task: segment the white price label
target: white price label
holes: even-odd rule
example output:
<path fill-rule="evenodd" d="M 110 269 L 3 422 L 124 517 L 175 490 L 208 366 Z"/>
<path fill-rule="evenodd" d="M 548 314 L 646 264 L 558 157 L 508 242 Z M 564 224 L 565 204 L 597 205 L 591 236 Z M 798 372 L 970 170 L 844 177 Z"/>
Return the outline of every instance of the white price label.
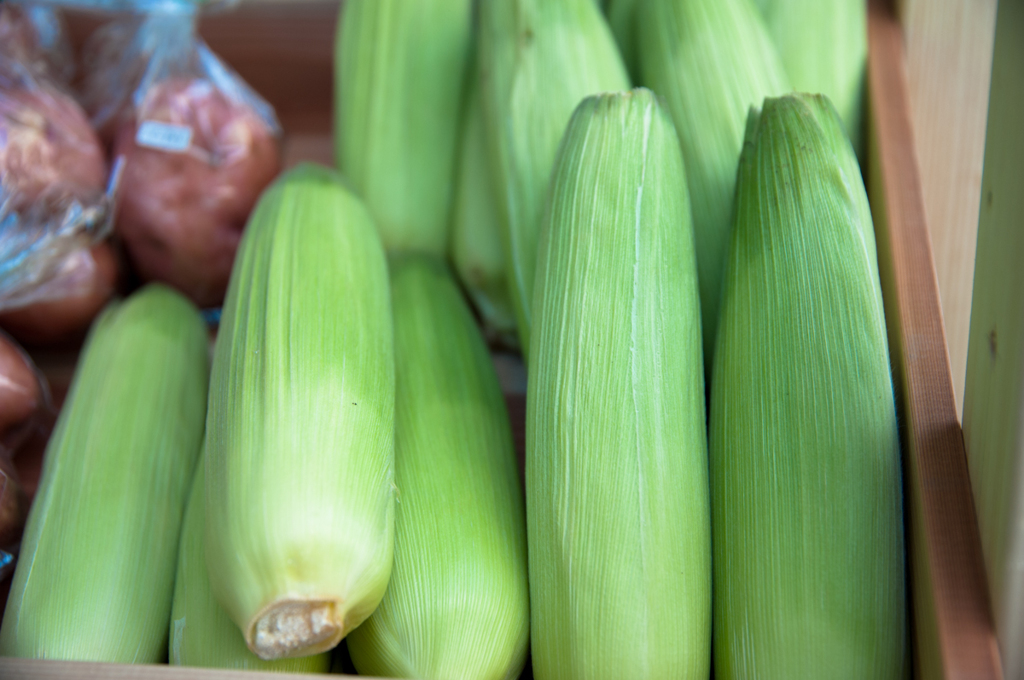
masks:
<path fill-rule="evenodd" d="M 169 124 L 156 121 L 144 121 L 138 128 L 135 140 L 138 145 L 159 150 L 178 153 L 187 151 L 190 146 L 193 132 L 191 128 L 187 126 Z"/>

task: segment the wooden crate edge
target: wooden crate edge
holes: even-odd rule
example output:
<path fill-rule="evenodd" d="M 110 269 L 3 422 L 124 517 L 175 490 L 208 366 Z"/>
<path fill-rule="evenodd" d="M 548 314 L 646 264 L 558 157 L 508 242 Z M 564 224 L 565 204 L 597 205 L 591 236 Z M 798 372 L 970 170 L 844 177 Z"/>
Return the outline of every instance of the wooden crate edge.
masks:
<path fill-rule="evenodd" d="M 890 333 L 897 397 L 900 401 L 903 431 L 910 601 L 913 613 L 915 677 L 999 679 L 1002 675 L 962 434 L 956 410 L 935 271 L 927 228 L 910 116 L 901 27 L 892 12 L 881 0 L 869 1 L 869 80 L 871 137 L 874 145 L 869 175 Z"/>

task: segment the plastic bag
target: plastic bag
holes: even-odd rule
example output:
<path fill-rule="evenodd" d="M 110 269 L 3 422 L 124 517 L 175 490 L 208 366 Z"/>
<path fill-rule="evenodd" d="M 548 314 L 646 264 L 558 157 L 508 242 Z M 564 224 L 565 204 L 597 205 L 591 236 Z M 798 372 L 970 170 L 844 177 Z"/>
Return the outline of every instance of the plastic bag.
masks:
<path fill-rule="evenodd" d="M 82 276 L 69 276 L 70 270 L 81 270 L 84 254 L 110 232 L 113 212 L 112 184 L 108 188 L 106 163 L 100 143 L 80 106 L 56 84 L 16 60 L 0 55 L 0 312 L 73 295 Z"/>
<path fill-rule="evenodd" d="M 231 9 L 237 6 L 242 0 L 31 0 L 35 3 L 47 6 L 68 8 L 83 11 L 107 14 L 129 13 L 142 14 L 154 12 L 171 13 L 193 13 L 200 12 L 205 15 Z"/>
<path fill-rule="evenodd" d="M 34 73 L 48 77 L 64 84 L 69 83 L 74 73 L 74 64 L 71 48 L 63 22 L 55 8 L 35 4 L 27 5 L 16 2 L 0 2 L 0 54 L 28 66 Z"/>
<path fill-rule="evenodd" d="M 112 140 L 114 155 L 126 158 L 115 229 L 122 238 L 137 272 L 143 279 L 161 281 L 180 289 L 202 308 L 221 304 L 242 231 L 259 195 L 281 170 L 280 131 L 273 109 L 211 51 L 197 35 L 195 7 L 187 2 L 139 17 L 114 21 L 93 34 L 86 49 L 86 80 L 84 99 L 95 126 Z"/>

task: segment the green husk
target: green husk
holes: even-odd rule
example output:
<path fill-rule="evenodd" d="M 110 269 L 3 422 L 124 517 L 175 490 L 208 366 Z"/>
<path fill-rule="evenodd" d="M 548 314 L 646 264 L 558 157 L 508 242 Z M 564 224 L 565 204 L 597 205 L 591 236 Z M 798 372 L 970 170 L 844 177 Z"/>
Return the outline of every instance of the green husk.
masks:
<path fill-rule="evenodd" d="M 347 0 L 342 6 L 337 35 L 335 70 L 336 164 L 356 189 L 373 215 L 386 250 L 419 250 L 442 256 L 446 253 L 464 87 L 470 66 L 472 0 Z"/>
<path fill-rule="evenodd" d="M 169 643 L 169 661 L 173 665 L 264 671 L 326 673 L 330 665 L 330 653 L 291 659 L 264 661 L 249 650 L 239 629 L 215 599 L 211 590 L 206 563 L 204 540 L 205 512 L 205 465 L 201 462 L 196 469 L 182 528 L 175 580 Z"/>
<path fill-rule="evenodd" d="M 55 429 L 47 447 L 39 489 L 31 509 L 0 634 L 0 655 L 17 657 L 157 664 L 165 658 L 179 533 L 189 485 L 202 441 L 208 379 L 206 328 L 197 310 L 182 295 L 158 285 L 149 285 L 123 302 L 111 302 L 93 325 Z"/>
<path fill-rule="evenodd" d="M 330 649 L 374 610 L 383 596 L 391 570 L 393 543 L 394 366 L 389 292 L 384 254 L 370 214 L 333 171 L 307 163 L 283 175 L 263 194 L 245 230 L 230 281 L 213 362 L 206 442 L 206 551 L 213 594 L 244 633 L 249 649 L 265 660 L 318 653 Z"/>
<path fill-rule="evenodd" d="M 507 344 L 516 343 L 516 322 L 508 287 L 498 205 L 486 149 L 482 110 L 477 78 L 472 78 L 469 85 L 456 187 L 450 250 L 451 260 L 462 284 L 467 290 L 489 333 L 495 334 Z"/>
<path fill-rule="evenodd" d="M 649 0 L 638 7 L 638 35 L 644 84 L 663 96 L 678 132 L 687 173 L 693 217 L 700 282 L 705 369 L 710 374 L 718 319 L 721 287 L 731 229 L 737 168 L 749 106 L 760 105 L 764 97 L 783 94 L 791 89 L 777 53 L 760 16 L 749 0 Z"/>
<path fill-rule="evenodd" d="M 793 95 L 765 101 L 763 112 L 752 111 L 738 179 L 736 223 L 731 243 L 712 385 L 710 429 L 711 490 L 715 580 L 715 678 L 904 678 L 909 670 L 899 441 L 874 237 L 863 181 L 835 110 L 824 96 Z"/>
<path fill-rule="evenodd" d="M 773 38 L 783 65 L 794 89 L 801 92 L 820 93 L 827 95 L 839 113 L 857 155 L 862 155 L 865 75 L 867 52 L 867 3 L 862 0 L 763 0 L 762 10 L 769 32 Z"/>
<path fill-rule="evenodd" d="M 485 343 L 445 265 L 420 256 L 391 261 L 396 365 L 396 481 L 399 491 L 395 523 L 395 563 L 388 590 L 378 610 L 347 638 L 349 651 L 360 674 L 388 677 L 443 679 L 517 679 L 525 663 L 529 637 L 529 597 L 527 577 L 525 516 L 512 436 L 504 399 Z"/>
<path fill-rule="evenodd" d="M 482 3 L 480 29 L 480 71 L 485 125 L 498 199 L 509 289 L 514 307 L 522 352 L 528 360 L 537 247 L 548 186 L 560 140 L 574 109 L 584 97 L 598 92 L 628 89 L 630 81 L 608 26 L 595 0 L 509 0 Z"/>
<path fill-rule="evenodd" d="M 636 9 L 641 0 L 606 0 L 604 11 L 624 61 L 630 73 L 635 79 L 639 72 L 639 66 L 637 50 L 636 27 L 635 21 Z"/>
<path fill-rule="evenodd" d="M 533 668 L 536 678 L 708 678 L 710 666 L 711 604 L 710 536 L 703 363 L 697 273 L 684 170 L 672 121 L 646 89 L 586 98 L 570 121 L 554 172 L 549 211 L 540 247 L 535 301 L 537 317 L 527 397 L 527 499 Z"/>

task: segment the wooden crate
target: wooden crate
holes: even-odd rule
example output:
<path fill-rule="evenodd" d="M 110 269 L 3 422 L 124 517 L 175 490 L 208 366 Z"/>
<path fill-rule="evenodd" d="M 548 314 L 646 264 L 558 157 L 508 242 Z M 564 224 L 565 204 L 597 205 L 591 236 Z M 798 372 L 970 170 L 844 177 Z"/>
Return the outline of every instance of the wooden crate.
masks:
<path fill-rule="evenodd" d="M 937 678 L 995 680 L 1002 677 L 960 427 L 957 417 L 935 274 L 912 135 L 901 28 L 890 6 L 882 0 L 869 0 L 869 155 L 866 179 L 874 217 L 902 441 L 914 677 L 930 680 Z M 211 46 L 276 107 L 286 131 L 285 156 L 288 164 L 308 159 L 330 163 L 331 64 L 336 12 L 335 3 L 301 1 L 284 3 L 253 3 L 231 14 L 205 19 L 201 28 Z M 186 668 L 27 660 L 0 658 L 0 678 L 45 680 L 79 678 L 206 680 L 256 677 L 255 673 Z M 39 360 L 59 391 L 68 382 L 74 359 L 66 355 L 44 355 Z M 518 447 L 522 456 L 525 408 L 522 392 L 507 395 Z M 74 37 L 80 40 L 94 23 L 86 20 L 74 22 Z"/>

